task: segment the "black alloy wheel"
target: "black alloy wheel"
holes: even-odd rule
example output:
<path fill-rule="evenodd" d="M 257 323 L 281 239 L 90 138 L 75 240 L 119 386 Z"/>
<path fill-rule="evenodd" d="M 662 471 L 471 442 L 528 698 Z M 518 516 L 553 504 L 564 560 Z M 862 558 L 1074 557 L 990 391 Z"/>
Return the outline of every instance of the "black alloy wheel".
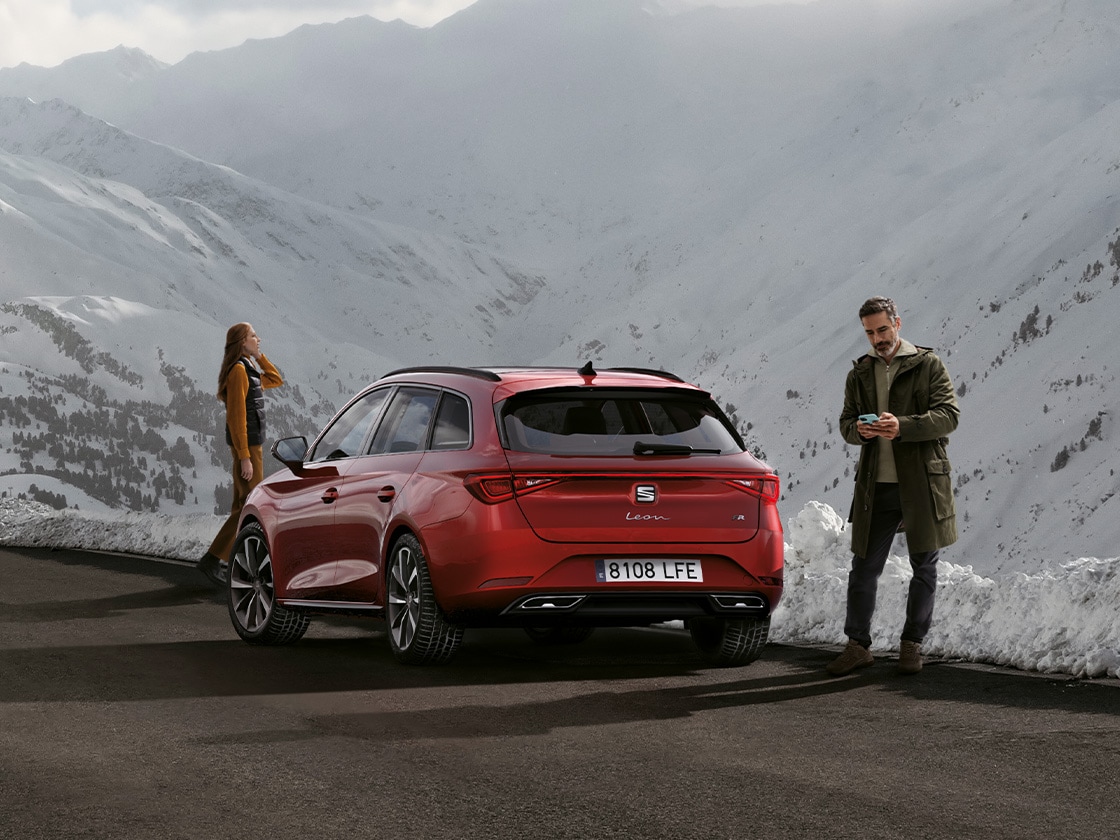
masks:
<path fill-rule="evenodd" d="M 449 622 L 435 599 L 428 568 L 419 542 L 413 534 L 404 534 L 394 543 L 388 564 L 386 586 L 386 617 L 391 650 L 398 661 L 407 664 L 441 664 L 450 661 L 457 652 L 463 637 L 463 628 Z"/>
<path fill-rule="evenodd" d="M 229 569 L 228 606 L 230 617 L 239 636 L 248 643 L 264 645 L 282 645 L 294 643 L 304 635 L 310 623 L 308 615 L 286 609 L 276 602 L 271 557 L 263 529 L 256 523 L 249 523 L 237 536 Z"/>

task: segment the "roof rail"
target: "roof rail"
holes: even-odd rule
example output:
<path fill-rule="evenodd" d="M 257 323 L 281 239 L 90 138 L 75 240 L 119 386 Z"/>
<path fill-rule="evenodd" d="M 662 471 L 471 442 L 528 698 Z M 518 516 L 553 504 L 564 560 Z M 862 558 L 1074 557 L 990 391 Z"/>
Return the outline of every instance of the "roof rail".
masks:
<path fill-rule="evenodd" d="M 635 373 L 656 376 L 678 382 L 686 382 L 680 377 L 667 371 L 636 367 L 613 367 L 608 369 L 609 371 Z"/>
<path fill-rule="evenodd" d="M 440 373 L 464 375 L 494 382 L 501 382 L 501 377 L 496 373 L 487 369 L 455 366 L 416 366 L 393 370 L 383 375 L 382 379 L 397 375 L 416 373 Z"/>

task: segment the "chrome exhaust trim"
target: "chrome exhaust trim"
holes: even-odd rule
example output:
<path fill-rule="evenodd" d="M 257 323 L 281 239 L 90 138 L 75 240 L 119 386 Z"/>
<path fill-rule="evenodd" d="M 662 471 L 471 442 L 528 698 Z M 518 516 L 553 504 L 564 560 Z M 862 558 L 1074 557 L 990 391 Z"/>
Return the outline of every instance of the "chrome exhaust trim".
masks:
<path fill-rule="evenodd" d="M 526 612 L 562 612 L 574 610 L 586 599 L 587 595 L 539 595 L 528 597 L 509 608 L 507 612 L 511 613 Z"/>
<path fill-rule="evenodd" d="M 712 594 L 711 598 L 721 611 L 745 611 L 754 612 L 767 609 L 768 605 L 765 599 L 755 594 Z"/>

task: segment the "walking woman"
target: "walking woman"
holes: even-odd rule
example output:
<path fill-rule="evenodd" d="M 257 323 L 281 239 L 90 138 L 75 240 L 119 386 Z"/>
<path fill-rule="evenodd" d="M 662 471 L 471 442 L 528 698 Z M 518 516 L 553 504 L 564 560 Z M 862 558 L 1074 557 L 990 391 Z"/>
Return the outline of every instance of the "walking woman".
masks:
<path fill-rule="evenodd" d="M 248 494 L 263 478 L 262 445 L 265 432 L 264 391 L 284 384 L 279 371 L 260 351 L 261 340 L 250 324 L 242 322 L 232 326 L 227 333 L 224 353 L 219 375 L 217 397 L 226 404 L 226 439 L 233 457 L 233 497 L 230 514 L 207 551 L 197 563 L 197 568 L 216 585 L 224 587 L 228 574 L 228 559 L 236 534 L 240 514 Z"/>

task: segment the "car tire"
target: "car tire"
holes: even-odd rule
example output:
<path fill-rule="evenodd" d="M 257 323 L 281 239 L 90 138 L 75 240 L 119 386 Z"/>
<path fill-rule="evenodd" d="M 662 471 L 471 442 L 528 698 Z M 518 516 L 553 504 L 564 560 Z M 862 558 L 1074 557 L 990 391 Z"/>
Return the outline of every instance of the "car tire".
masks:
<path fill-rule="evenodd" d="M 393 544 L 386 573 L 386 618 L 390 647 L 395 658 L 405 664 L 441 664 L 450 661 L 458 651 L 463 637 L 463 628 L 449 622 L 436 601 L 427 564 L 418 540 L 411 534 L 404 534 Z"/>
<path fill-rule="evenodd" d="M 770 619 L 727 619 L 712 617 L 690 619 L 687 624 L 691 637 L 705 660 L 712 664 L 725 667 L 749 664 L 759 658 L 768 638 Z"/>
<path fill-rule="evenodd" d="M 295 643 L 304 635 L 310 623 L 308 615 L 286 609 L 276 602 L 271 556 L 263 529 L 255 522 L 244 527 L 236 537 L 228 572 L 227 604 L 231 620 L 238 635 L 247 643 L 263 645 L 283 645 Z"/>
<path fill-rule="evenodd" d="M 546 627 L 524 627 L 523 630 L 534 643 L 544 646 L 565 645 L 572 645 L 581 643 L 587 640 L 594 632 L 595 627 L 557 625 Z"/>

